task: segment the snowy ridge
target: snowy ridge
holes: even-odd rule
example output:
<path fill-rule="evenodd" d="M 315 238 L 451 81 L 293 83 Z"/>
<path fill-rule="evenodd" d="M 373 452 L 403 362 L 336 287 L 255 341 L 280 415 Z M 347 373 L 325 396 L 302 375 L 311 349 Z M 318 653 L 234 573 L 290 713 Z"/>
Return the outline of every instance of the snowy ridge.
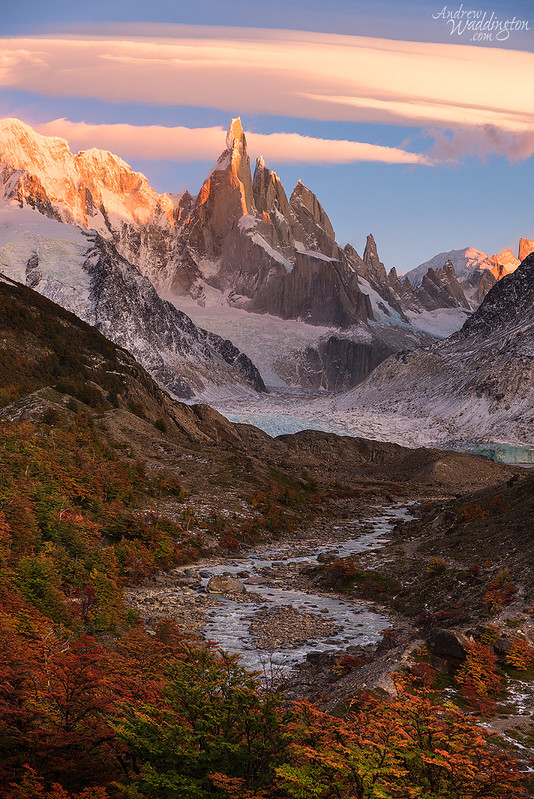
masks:
<path fill-rule="evenodd" d="M 439 339 L 446 338 L 461 328 L 466 320 L 473 313 L 461 307 L 456 308 L 443 308 L 432 311 L 415 312 L 408 310 L 405 313 L 414 328 L 426 332 Z"/>
<path fill-rule="evenodd" d="M 406 273 L 402 277 L 407 277 L 412 285 L 416 287 L 420 286 L 423 278 L 430 268 L 435 269 L 441 268 L 448 260 L 450 260 L 458 277 L 464 277 L 476 271 L 480 271 L 486 269 L 490 270 L 494 267 L 494 263 L 488 254 L 470 246 L 462 249 L 457 249 L 440 253 Z"/>
<path fill-rule="evenodd" d="M 330 409 L 335 413 L 344 413 L 348 419 L 371 410 L 381 417 L 393 415 L 392 424 L 408 425 L 403 432 L 403 443 L 413 444 L 423 440 L 436 443 L 452 443 L 464 441 L 506 443 L 522 446 L 532 445 L 534 441 L 534 324 L 532 318 L 532 306 L 534 302 L 534 255 L 530 255 L 517 270 L 495 285 L 480 307 L 459 332 L 446 340 L 420 351 L 394 356 L 380 366 L 359 386 L 334 400 Z"/>
<path fill-rule="evenodd" d="M 248 358 L 229 342 L 196 327 L 188 317 L 160 298 L 149 280 L 117 253 L 111 244 L 92 232 L 85 232 L 76 227 L 48 219 L 32 209 L 0 206 L 0 271 L 12 279 L 27 285 L 62 306 L 98 329 L 111 340 L 129 350 L 158 381 L 177 397 L 210 400 L 223 397 L 248 396 L 264 388 L 258 372 Z"/>
<path fill-rule="evenodd" d="M 165 297 L 171 297 L 176 308 L 189 307 L 189 299 L 203 306 L 213 291 L 219 292 L 229 323 L 213 319 L 213 331 L 229 331 L 261 360 L 265 378 L 274 386 L 297 384 L 309 388 L 343 389 L 354 386 L 391 353 L 424 345 L 459 328 L 467 316 L 466 307 L 476 308 L 494 281 L 515 266 L 513 254 L 506 251 L 492 258 L 472 247 L 440 254 L 414 271 L 428 270 L 415 290 L 393 270 L 387 275 L 372 235 L 368 237 L 363 260 L 351 246 L 339 247 L 329 217 L 312 191 L 299 181 L 288 199 L 279 177 L 259 157 L 253 177 L 241 122 L 236 117 L 227 132 L 226 147 L 196 197 L 156 193 L 145 178 L 112 153 L 93 148 L 73 156 L 64 140 L 41 136 L 19 120 L 0 120 L 0 186 L 5 202 L 36 210 L 48 219 L 93 230 L 109 244 L 109 266 L 118 281 L 125 277 L 117 265 L 120 256 L 130 265 L 128 284 L 138 300 L 150 294 L 150 303 L 155 303 L 150 284 L 142 285 L 131 270 L 136 269 Z M 29 284 L 83 316 L 93 301 L 94 283 L 88 281 L 88 265 L 81 264 L 85 242 L 76 234 L 45 233 L 33 249 L 19 231 L 13 241 L 0 242 L 7 265 Z M 128 345 L 169 385 L 170 374 L 184 368 L 186 343 L 158 341 L 148 326 L 141 337 L 133 335 L 135 319 L 129 319 Z M 229 366 L 250 384 L 261 385 L 261 379 L 231 345 L 225 345 L 222 370 Z M 94 322 L 109 328 L 109 335 L 119 336 L 118 319 L 121 315 L 117 296 L 114 308 Z M 252 314 L 245 328 L 249 335 L 240 334 L 234 311 Z M 203 391 L 204 382 L 193 371 L 188 380 L 194 394 Z M 215 337 L 207 346 L 216 360 L 222 350 Z M 181 351 L 177 362 L 167 349 L 175 346 Z M 268 330 L 262 333 L 260 321 L 269 318 Z M 455 272 L 467 281 L 460 287 Z M 443 266 L 450 256 L 455 263 Z M 523 249 L 533 242 L 524 239 Z"/>

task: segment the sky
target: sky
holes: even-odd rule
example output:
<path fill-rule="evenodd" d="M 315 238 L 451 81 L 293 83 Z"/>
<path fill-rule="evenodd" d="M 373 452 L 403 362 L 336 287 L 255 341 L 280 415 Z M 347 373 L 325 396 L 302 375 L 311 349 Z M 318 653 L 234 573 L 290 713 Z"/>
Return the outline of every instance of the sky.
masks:
<path fill-rule="evenodd" d="M 187 0 L 92 0 L 18 0 L 17 4 L 0 0 L 0 117 L 16 116 L 43 133 L 66 138 L 73 152 L 95 146 L 111 150 L 147 176 L 156 191 L 196 193 L 225 145 L 225 130 L 234 116 L 241 116 L 252 160 L 260 154 L 282 179 L 288 195 L 299 178 L 316 194 L 332 221 L 339 243 L 351 242 L 362 255 L 367 234 L 373 232 L 385 267 L 406 271 L 440 252 L 472 245 L 491 254 L 508 247 L 516 251 L 519 237 L 534 239 L 532 188 L 534 173 L 534 0 L 495 0 L 447 4 L 425 0 L 283 0 Z"/>

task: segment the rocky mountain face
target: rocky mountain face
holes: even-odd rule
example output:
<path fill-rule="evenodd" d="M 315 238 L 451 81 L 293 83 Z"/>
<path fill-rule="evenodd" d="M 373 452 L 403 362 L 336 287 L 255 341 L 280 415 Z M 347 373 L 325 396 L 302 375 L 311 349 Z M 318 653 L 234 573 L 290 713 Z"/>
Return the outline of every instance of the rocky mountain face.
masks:
<path fill-rule="evenodd" d="M 34 289 L 97 328 L 108 338 L 131 352 L 158 382 L 178 397 L 231 395 L 265 390 L 263 380 L 250 360 L 228 341 L 196 326 L 188 316 L 160 298 L 150 281 L 116 251 L 114 245 L 95 232 L 84 233 L 78 228 L 43 218 L 33 210 L 8 207 L 0 208 L 0 269 L 6 275 Z"/>
<path fill-rule="evenodd" d="M 408 311 L 419 313 L 441 309 L 462 307 L 469 309 L 470 305 L 459 283 L 452 263 L 449 258 L 441 267 L 431 267 L 424 273 L 420 285 L 412 286 L 408 277 L 400 278 L 394 268 L 388 274 L 384 265 L 379 259 L 376 245 L 373 235 L 368 235 L 363 260 L 363 267 L 358 270 L 382 297 L 403 316 Z"/>
<path fill-rule="evenodd" d="M 176 229 L 189 208 L 192 198 L 186 193 L 182 195 L 159 194 L 151 188 L 145 176 L 136 172 L 120 158 L 107 151 L 92 149 L 73 155 L 63 139 L 40 135 L 29 126 L 16 119 L 1 119 L 0 124 L 0 190 L 2 199 L 33 208 L 52 219 L 94 230 L 114 243 L 118 252 L 142 271 L 162 272 L 172 257 L 176 244 Z"/>
<path fill-rule="evenodd" d="M 260 157 L 252 177 L 245 139 L 240 120 L 232 120 L 225 149 L 194 202 L 188 219 L 179 232 L 178 257 L 172 265 L 171 289 L 176 293 L 188 292 L 202 300 L 206 285 L 226 293 L 229 305 L 258 313 L 269 313 L 284 319 L 299 318 L 309 323 L 344 328 L 374 318 L 370 300 L 360 289 L 355 271 L 336 241 L 331 221 L 313 193 L 299 181 L 289 199 L 276 174 L 267 168 Z"/>
<path fill-rule="evenodd" d="M 389 320 L 406 322 L 399 308 L 391 309 L 378 294 L 380 309 L 359 282 L 357 267 L 362 263 L 357 253 L 347 253 L 338 246 L 330 220 L 314 194 L 300 182 L 288 198 L 278 177 L 258 158 L 253 177 L 240 120 L 234 120 L 228 132 L 226 147 L 197 196 L 158 195 L 143 177 L 114 155 L 96 150 L 72 154 L 63 140 L 43 137 L 18 120 L 4 120 L 0 125 L 0 178 L 4 201 L 31 208 L 54 220 L 94 230 L 130 263 L 138 268 L 164 296 L 169 293 L 179 307 L 181 297 L 187 294 L 203 305 L 208 291 L 220 291 L 228 306 L 329 327 L 334 330 L 365 326 L 383 314 Z M 386 348 L 379 342 L 363 363 L 370 364 L 407 345 L 405 330 L 400 327 L 398 340 Z M 361 376 L 361 367 L 350 372 L 357 346 L 349 354 L 344 343 L 335 356 L 341 359 L 349 387 Z M 84 298 L 78 302 L 74 286 L 69 301 L 83 314 Z M 409 334 L 410 342 L 425 340 L 424 334 Z M 328 352 L 336 349 L 338 337 L 334 335 L 328 345 Z M 160 377 L 165 371 L 161 365 L 156 368 Z"/>
<path fill-rule="evenodd" d="M 343 395 L 335 403 L 337 409 L 349 415 L 371 409 L 377 414 L 394 412 L 410 422 L 414 441 L 422 439 L 442 443 L 461 443 L 481 441 L 506 442 L 521 446 L 532 444 L 534 433 L 534 324 L 531 316 L 534 299 L 534 253 L 529 255 L 513 273 L 505 276 L 493 286 L 478 309 L 456 334 L 420 351 L 395 356 L 375 369 L 373 373 L 355 389 Z"/>
<path fill-rule="evenodd" d="M 506 275 L 516 270 L 519 265 L 534 249 L 534 241 L 521 238 L 519 242 L 517 258 L 510 249 L 504 249 L 499 253 L 491 256 L 472 247 L 441 253 L 407 273 L 405 277 L 414 289 L 419 288 L 428 274 L 432 271 L 441 268 L 446 264 L 452 266 L 458 285 L 448 289 L 452 297 L 459 298 L 458 287 L 463 293 L 462 306 L 476 310 L 492 286 Z"/>
<path fill-rule="evenodd" d="M 0 177 L 4 198 L 33 208 L 52 219 L 94 230 L 113 243 L 118 253 L 143 272 L 162 293 L 169 290 L 176 295 L 190 294 L 202 303 L 207 285 L 226 293 L 229 304 L 252 312 L 270 313 L 285 319 L 298 318 L 315 325 L 329 325 L 343 329 L 375 319 L 374 304 L 358 278 L 363 278 L 377 291 L 386 308 L 388 303 L 402 317 L 402 300 L 392 292 L 372 235 L 368 239 L 363 258 L 350 246 L 343 249 L 337 244 L 331 221 L 313 193 L 299 181 L 289 199 L 279 178 L 259 157 L 252 176 L 245 138 L 239 118 L 232 121 L 224 150 L 197 196 L 157 194 L 145 178 L 112 153 L 93 149 L 73 155 L 62 139 L 41 136 L 19 120 L 0 121 Z"/>
<path fill-rule="evenodd" d="M 519 243 L 518 259 L 521 263 L 530 253 L 534 252 L 534 240 L 529 240 L 524 238 L 520 238 Z"/>
<path fill-rule="evenodd" d="M 352 246 L 339 247 L 331 222 L 315 195 L 299 181 L 289 198 L 279 178 L 259 157 L 252 175 L 246 140 L 239 118 L 231 122 L 225 148 L 197 196 L 157 194 L 142 176 L 113 154 L 94 149 L 73 155 L 64 140 L 41 136 L 19 120 L 0 120 L 0 187 L 4 201 L 32 208 L 52 219 L 96 231 L 117 253 L 149 279 L 156 290 L 179 308 L 184 298 L 193 298 L 198 308 L 214 300 L 226 307 L 332 329 L 330 334 L 319 333 L 314 344 L 292 353 L 295 366 L 280 357 L 280 369 L 302 384 L 333 388 L 351 388 L 389 354 L 428 343 L 430 336 L 442 336 L 461 326 L 469 310 L 476 308 L 493 283 L 514 268 L 514 255 L 506 251 L 492 258 L 472 249 L 441 254 L 402 278 L 382 264 L 373 235 L 368 237 L 362 258 Z M 438 312 L 446 315 L 446 325 L 432 317 Z M 534 243 L 522 240 L 522 252 Z M 329 360 L 338 366 L 335 378 Z M 76 303 L 73 288 L 70 301 Z"/>

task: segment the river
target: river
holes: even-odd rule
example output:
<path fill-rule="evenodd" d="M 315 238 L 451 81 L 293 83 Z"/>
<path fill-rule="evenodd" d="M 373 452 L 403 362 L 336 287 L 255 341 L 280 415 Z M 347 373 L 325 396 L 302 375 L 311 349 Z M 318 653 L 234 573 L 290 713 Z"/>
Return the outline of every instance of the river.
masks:
<path fill-rule="evenodd" d="M 205 590 L 211 577 L 218 575 L 234 576 L 246 575 L 246 589 L 252 592 L 252 601 L 247 601 L 247 595 L 234 599 L 225 595 L 218 595 L 215 604 L 206 611 L 205 635 L 227 651 L 239 655 L 244 666 L 256 670 L 276 669 L 278 673 L 287 672 L 298 663 L 304 661 L 310 651 L 322 652 L 331 649 L 344 649 L 348 646 L 372 644 L 380 640 L 382 632 L 390 626 L 388 618 L 357 601 L 332 597 L 322 593 L 311 593 L 289 587 L 283 576 L 277 576 L 277 570 L 285 574 L 318 564 L 320 555 L 331 555 L 337 559 L 379 548 L 384 544 L 398 521 L 411 518 L 409 504 L 376 508 L 376 515 L 365 520 L 347 521 L 333 529 L 334 535 L 339 536 L 339 541 L 313 547 L 304 543 L 304 553 L 295 557 L 295 543 L 265 546 L 254 549 L 245 557 L 202 568 L 201 590 Z M 249 628 L 259 612 L 289 607 L 331 621 L 338 629 L 330 634 L 306 639 L 296 645 L 265 649 L 259 648 Z"/>

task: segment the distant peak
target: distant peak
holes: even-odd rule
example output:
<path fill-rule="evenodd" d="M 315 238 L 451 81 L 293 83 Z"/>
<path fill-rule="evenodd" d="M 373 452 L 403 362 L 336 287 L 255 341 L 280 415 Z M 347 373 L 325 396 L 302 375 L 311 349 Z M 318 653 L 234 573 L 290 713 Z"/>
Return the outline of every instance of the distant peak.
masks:
<path fill-rule="evenodd" d="M 293 196 L 298 197 L 315 196 L 311 190 L 299 179 L 293 191 Z"/>
<path fill-rule="evenodd" d="M 47 148 L 65 149 L 70 151 L 68 143 L 65 139 L 54 136 L 47 136 L 39 133 L 28 124 L 17 118 L 8 118 L 0 118 L 0 133 L 4 134 L 4 138 L 9 140 L 16 141 L 19 145 L 22 140 L 35 143 L 40 146 Z"/>
<path fill-rule="evenodd" d="M 20 120 L 16 118 L 7 117 L 0 119 L 0 129 L 19 128 L 23 128 L 27 130 L 31 130 L 30 126 Z"/>
<path fill-rule="evenodd" d="M 266 167 L 265 161 L 264 160 L 262 156 L 261 155 L 257 157 L 256 162 L 256 168 L 263 169 Z"/>
<path fill-rule="evenodd" d="M 228 129 L 226 140 L 227 149 L 232 149 L 236 140 L 240 141 L 244 138 L 244 134 L 240 117 L 232 118 L 230 125 Z"/>
<path fill-rule="evenodd" d="M 525 238 L 520 238 L 519 243 L 518 254 L 518 258 L 520 262 L 524 260 L 529 255 L 534 251 L 534 240 L 530 240 Z"/>
<path fill-rule="evenodd" d="M 130 165 L 117 155 L 109 151 L 98 148 L 92 148 L 81 151 L 74 156 L 76 162 L 84 162 L 100 168 L 118 168 L 133 172 Z"/>
<path fill-rule="evenodd" d="M 376 243 L 373 235 L 371 232 L 367 237 L 363 257 L 363 261 L 365 264 L 373 269 L 380 268 L 384 270 L 384 268 L 380 261 Z"/>

